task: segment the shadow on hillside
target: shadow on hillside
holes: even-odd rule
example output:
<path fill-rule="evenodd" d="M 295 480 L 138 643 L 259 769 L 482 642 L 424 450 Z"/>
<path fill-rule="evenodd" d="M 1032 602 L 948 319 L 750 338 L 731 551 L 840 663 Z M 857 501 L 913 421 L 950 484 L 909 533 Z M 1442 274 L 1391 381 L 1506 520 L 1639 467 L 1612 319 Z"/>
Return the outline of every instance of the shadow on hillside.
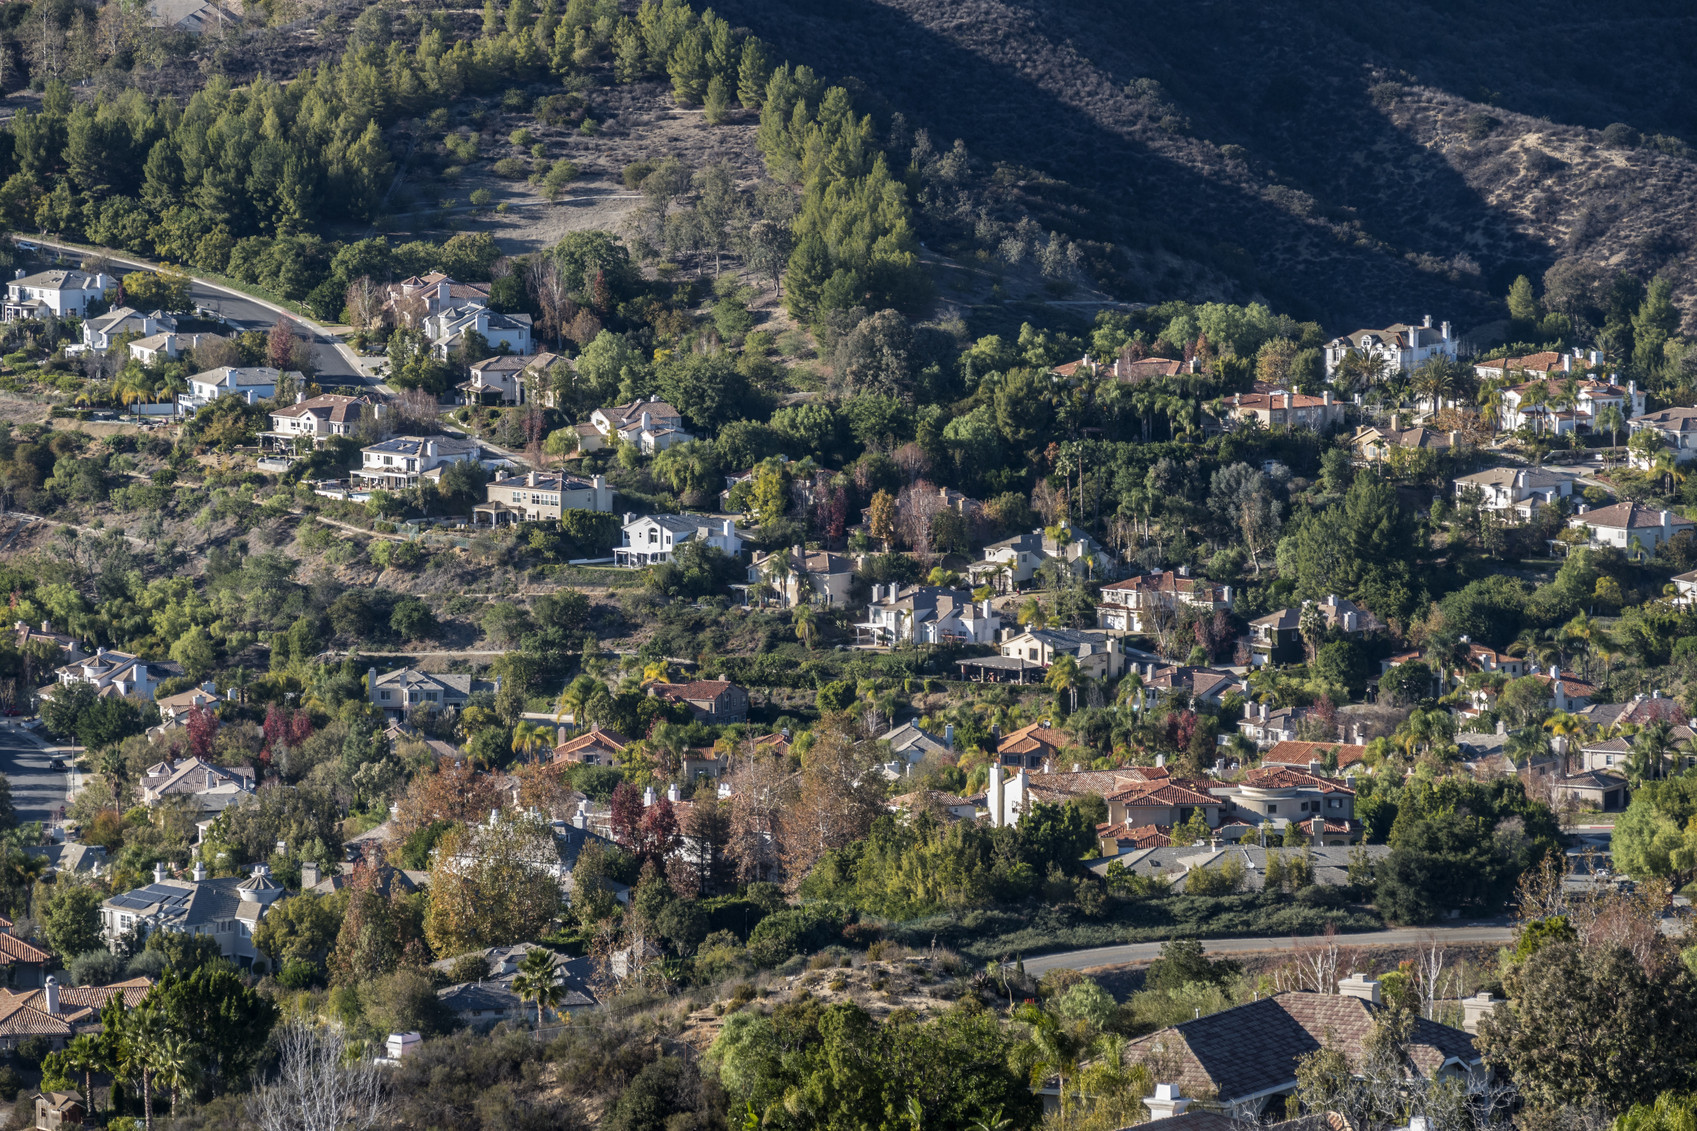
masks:
<path fill-rule="evenodd" d="M 863 103 L 903 112 L 941 147 L 961 136 L 977 158 L 1037 168 L 1092 194 L 1097 201 L 1079 231 L 1140 250 L 1166 248 L 1205 264 L 1287 309 L 1322 317 L 1336 329 L 1431 313 L 1464 323 L 1488 315 L 1514 273 L 1543 271 L 1556 254 L 1485 203 L 1450 164 L 1399 131 L 1370 98 L 1369 61 L 1402 67 L 1423 80 L 1470 97 L 1491 77 L 1475 46 L 1451 46 L 1459 3 L 1382 19 L 1382 29 L 1342 0 L 1316 4 L 1182 3 L 1131 5 L 1121 0 L 951 0 L 836 0 L 728 0 L 718 10 L 773 43 L 780 56 L 807 62 L 832 79 L 853 75 L 864 83 Z M 1692 112 L 1658 96 L 1631 102 L 1633 65 L 1623 58 L 1607 78 L 1590 75 L 1588 44 L 1586 67 L 1571 69 L 1552 57 L 1544 77 L 1501 82 L 1498 95 L 1530 113 L 1585 105 L 1562 81 L 1583 68 L 1598 107 L 1638 108 L 1658 125 L 1687 120 Z M 1153 76 L 1196 136 L 1246 149 L 1247 163 L 1229 170 L 1210 147 L 1163 134 L 1126 86 Z M 1553 45 L 1532 25 L 1517 37 L 1501 33 L 1522 73 L 1528 58 L 1550 57 Z M 1464 27 L 1483 21 L 1477 3 L 1467 10 Z M 1354 232 L 1328 222 L 1354 219 Z"/>

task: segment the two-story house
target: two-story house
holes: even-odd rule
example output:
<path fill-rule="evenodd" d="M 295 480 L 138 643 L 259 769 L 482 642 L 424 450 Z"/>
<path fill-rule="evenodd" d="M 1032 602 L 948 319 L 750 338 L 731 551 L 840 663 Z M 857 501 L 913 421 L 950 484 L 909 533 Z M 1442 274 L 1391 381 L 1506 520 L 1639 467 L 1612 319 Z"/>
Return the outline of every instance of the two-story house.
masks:
<path fill-rule="evenodd" d="M 1349 844 L 1359 830 L 1354 821 L 1355 792 L 1343 783 L 1327 777 L 1286 766 L 1278 765 L 1258 767 L 1247 771 L 1239 781 L 1210 786 L 1209 793 L 1229 803 L 1232 817 L 1263 829 L 1282 830 L 1292 822 L 1307 822 L 1316 817 L 1324 819 L 1324 844 Z"/>
<path fill-rule="evenodd" d="M 597 409 L 591 414 L 590 421 L 600 433 L 605 443 L 620 439 L 632 444 L 645 454 L 652 454 L 695 439 L 684 429 L 682 416 L 676 408 L 656 396 L 647 400 L 637 400 L 626 404 Z"/>
<path fill-rule="evenodd" d="M 117 279 L 103 273 L 92 274 L 78 270 L 54 269 L 26 276 L 20 269 L 8 285 L 3 315 L 7 322 L 52 317 L 83 317 L 92 303 L 103 301 L 106 292 L 120 286 Z"/>
<path fill-rule="evenodd" d="M 1145 574 L 1106 584 L 1101 587 L 1097 615 L 1098 627 L 1111 631 L 1127 633 L 1145 633 L 1162 618 L 1174 615 L 1183 607 L 1195 608 L 1205 612 L 1230 611 L 1233 598 L 1231 587 L 1188 576 L 1188 570 L 1182 567 L 1177 571 Z"/>
<path fill-rule="evenodd" d="M 1520 468 L 1504 467 L 1485 470 L 1456 478 L 1452 481 L 1455 497 L 1460 502 L 1468 502 L 1478 492 L 1478 506 L 1511 522 L 1529 520 L 1538 510 L 1572 495 L 1573 477 L 1539 468 Z"/>
<path fill-rule="evenodd" d="M 191 879 L 171 878 L 164 863 L 156 864 L 152 883 L 109 897 L 102 903 L 100 914 L 102 936 L 113 951 L 119 951 L 128 936 L 146 937 L 159 930 L 209 937 L 217 943 L 222 954 L 245 970 L 263 957 L 253 942 L 253 935 L 268 909 L 287 893 L 271 875 L 267 864 L 255 864 L 249 877 L 209 877 L 203 862 L 196 861 Z"/>
<path fill-rule="evenodd" d="M 533 470 L 523 474 L 494 479 L 486 487 L 487 501 L 473 508 L 473 524 L 477 523 L 481 516 L 487 516 L 493 527 L 503 521 L 514 522 L 558 521 L 567 510 L 612 511 L 613 491 L 602 474 L 586 477 L 563 472 L 538 472 Z"/>
<path fill-rule="evenodd" d="M 779 601 L 786 607 L 815 602 L 830 607 L 844 607 L 850 602 L 854 566 L 848 557 L 823 551 L 810 551 L 801 545 L 767 554 L 754 553 L 748 573 L 748 585 L 751 589 L 770 584 L 777 592 Z"/>
<path fill-rule="evenodd" d="M 55 683 L 37 691 L 38 698 L 51 699 L 54 686 L 81 683 L 92 685 L 100 696 L 132 697 L 151 701 L 161 677 L 150 671 L 149 663 L 134 655 L 101 648 L 93 655 L 80 658 L 59 668 L 55 673 Z"/>
<path fill-rule="evenodd" d="M 1693 523 L 1669 510 L 1650 509 L 1632 501 L 1591 509 L 1581 506 L 1578 513 L 1569 520 L 1569 528 L 1584 531 L 1593 547 L 1617 547 L 1632 557 L 1647 558 L 1654 555 L 1659 545 L 1693 530 Z"/>
<path fill-rule="evenodd" d="M 353 485 L 367 489 L 402 490 L 417 487 L 422 479 L 439 479 L 442 468 L 457 462 L 481 462 L 481 450 L 477 440 L 464 436 L 446 435 L 435 437 L 397 437 L 362 448 L 362 466 L 352 472 Z"/>
<path fill-rule="evenodd" d="M 402 717 L 412 710 L 425 709 L 445 710 L 463 708 L 474 693 L 499 691 L 500 679 L 485 680 L 461 673 L 433 673 L 405 667 L 379 675 L 374 667 L 368 671 L 367 685 L 370 701 L 391 717 Z"/>
<path fill-rule="evenodd" d="M 614 549 L 615 565 L 636 568 L 671 561 L 676 549 L 690 542 L 698 542 L 718 549 L 733 558 L 742 552 L 742 540 L 735 528 L 733 520 L 691 515 L 654 515 L 639 517 L 626 513 L 622 534 L 622 545 Z"/>
<path fill-rule="evenodd" d="M 217 766 L 196 756 L 178 761 L 168 759 L 147 768 L 140 783 L 142 803 L 150 808 L 171 797 L 187 797 L 202 816 L 218 813 L 254 793 L 254 778 L 252 772 L 238 767 Z"/>
<path fill-rule="evenodd" d="M 1009 628 L 1000 646 L 1003 656 L 1027 660 L 1048 669 L 1062 655 L 1073 656 L 1082 674 L 1096 680 L 1117 678 L 1125 671 L 1126 657 L 1119 638 L 1102 630 L 1086 630 L 1063 628 L 1042 628 L 1017 632 Z"/>
<path fill-rule="evenodd" d="M 1675 462 L 1688 462 L 1697 457 L 1697 407 L 1669 407 L 1629 421 L 1628 426 L 1632 435 L 1644 430 L 1652 430 L 1660 434 L 1664 448 L 1671 452 Z M 1651 462 L 1635 451 L 1631 457 L 1633 465 L 1641 470 L 1647 469 Z"/>
<path fill-rule="evenodd" d="M 532 351 L 532 324 L 530 315 L 522 313 L 504 313 L 493 310 L 477 301 L 471 301 L 434 311 L 419 318 L 419 326 L 430 339 L 434 356 L 443 360 L 466 345 L 473 335 L 480 335 L 483 347 L 523 355 Z"/>
<path fill-rule="evenodd" d="M 1301 622 L 1304 610 L 1311 605 L 1315 607 L 1325 630 L 1338 632 L 1347 637 L 1360 638 L 1384 628 L 1384 624 L 1370 610 L 1336 594 L 1329 594 L 1319 602 L 1305 602 L 1303 606 L 1281 609 L 1250 622 L 1249 646 L 1252 666 L 1274 663 L 1296 662 L 1305 656 L 1304 643 L 1301 636 Z"/>
<path fill-rule="evenodd" d="M 250 405 L 275 397 L 278 382 L 286 374 L 272 367 L 242 367 L 225 366 L 195 374 L 188 379 L 189 391 L 178 395 L 177 402 L 179 415 L 192 415 L 202 407 L 222 397 L 239 397 Z M 293 373 L 298 378 L 302 375 Z"/>
<path fill-rule="evenodd" d="M 1325 373 L 1329 381 L 1349 354 L 1355 353 L 1377 361 L 1387 373 L 1409 373 L 1435 357 L 1457 358 L 1460 343 L 1452 334 L 1450 323 L 1446 321 L 1434 329 L 1431 316 L 1427 314 L 1421 324 L 1394 324 L 1383 329 L 1362 329 L 1328 342 L 1324 348 Z"/>
<path fill-rule="evenodd" d="M 386 320 L 397 326 L 419 328 L 425 318 L 456 306 L 487 306 L 490 296 L 490 285 L 479 283 L 462 283 L 439 271 L 422 276 L 413 276 L 385 288 L 383 294 L 383 309 Z"/>
<path fill-rule="evenodd" d="M 656 683 L 649 686 L 649 695 L 688 707 L 698 720 L 713 725 L 722 725 L 744 722 L 747 718 L 749 699 L 745 690 L 727 680 L 698 680 L 687 683 Z"/>
<path fill-rule="evenodd" d="M 996 642 L 1001 623 L 989 600 L 975 602 L 970 592 L 946 587 L 919 585 L 904 588 L 892 583 L 873 586 L 872 599 L 867 608 L 867 620 L 856 625 L 857 636 L 862 642 L 883 646 L 911 644 L 973 643 L 987 644 Z"/>
<path fill-rule="evenodd" d="M 969 564 L 968 575 L 975 586 L 990 585 L 998 592 L 1007 593 L 1030 581 L 1047 558 L 1042 530 L 1015 536 L 984 546 L 982 560 Z"/>
<path fill-rule="evenodd" d="M 515 354 L 506 354 L 485 359 L 469 366 L 470 379 L 457 386 L 466 404 L 519 406 L 525 403 L 525 372 L 534 358 Z"/>
<path fill-rule="evenodd" d="M 83 323 L 82 340 L 84 348 L 95 353 L 103 353 L 113 347 L 120 337 L 128 335 L 144 337 L 175 330 L 177 325 L 176 318 L 157 310 L 145 313 L 128 306 L 121 306 L 103 314 L 87 318 Z"/>
<path fill-rule="evenodd" d="M 263 446 L 277 447 L 314 448 L 332 437 L 352 435 L 363 424 L 381 420 L 387 408 L 368 397 L 325 394 L 307 398 L 304 393 L 297 393 L 295 403 L 275 409 L 270 413 L 271 429 L 260 434 Z"/>
<path fill-rule="evenodd" d="M 1228 420 L 1255 420 L 1265 427 L 1301 428 L 1322 432 L 1343 422 L 1346 405 L 1335 401 L 1329 389 L 1319 397 L 1275 389 L 1269 392 L 1236 393 L 1225 406 Z"/>

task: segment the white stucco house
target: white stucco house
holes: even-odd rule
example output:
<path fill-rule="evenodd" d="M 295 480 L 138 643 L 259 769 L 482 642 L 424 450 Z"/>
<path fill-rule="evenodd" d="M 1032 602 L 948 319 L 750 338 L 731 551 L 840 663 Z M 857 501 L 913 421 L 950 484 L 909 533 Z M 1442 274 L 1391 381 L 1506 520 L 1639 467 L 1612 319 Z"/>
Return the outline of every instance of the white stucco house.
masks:
<path fill-rule="evenodd" d="M 1652 556 L 1661 544 L 1693 529 L 1694 523 L 1671 511 L 1646 508 L 1632 501 L 1593 509 L 1584 509 L 1569 520 L 1569 528 L 1587 531 L 1590 545 L 1597 547 L 1614 547 L 1635 555 Z"/>
<path fill-rule="evenodd" d="M 695 515 L 652 515 L 639 517 L 627 513 L 622 533 L 622 545 L 614 549 L 615 565 L 636 568 L 671 561 L 675 549 L 691 542 L 699 542 L 718 549 L 733 558 L 741 553 L 742 541 L 732 519 Z"/>
<path fill-rule="evenodd" d="M 1379 360 L 1389 372 L 1410 372 L 1435 357 L 1457 358 L 1459 344 L 1447 320 L 1434 329 L 1431 316 L 1427 315 L 1421 324 L 1395 324 L 1382 329 L 1361 329 L 1328 342 L 1324 349 L 1325 369 L 1328 380 L 1351 352 Z"/>
<path fill-rule="evenodd" d="M 362 466 L 351 473 L 354 487 L 368 489 L 400 490 L 418 486 L 421 478 L 438 479 L 443 468 L 455 462 L 481 462 L 481 447 L 475 439 L 456 434 L 433 437 L 397 437 L 362 448 Z"/>
<path fill-rule="evenodd" d="M 225 366 L 195 374 L 189 378 L 189 392 L 179 395 L 177 399 L 179 415 L 192 415 L 202 407 L 222 397 L 232 396 L 241 398 L 249 405 L 274 398 L 278 383 L 286 374 L 272 367 L 242 367 Z"/>
<path fill-rule="evenodd" d="M 16 277 L 8 283 L 4 311 L 4 321 L 13 321 L 65 316 L 82 317 L 92 303 L 103 301 L 106 292 L 119 287 L 119 280 L 102 272 L 92 274 L 77 270 L 56 269 L 29 275 L 18 272 Z"/>

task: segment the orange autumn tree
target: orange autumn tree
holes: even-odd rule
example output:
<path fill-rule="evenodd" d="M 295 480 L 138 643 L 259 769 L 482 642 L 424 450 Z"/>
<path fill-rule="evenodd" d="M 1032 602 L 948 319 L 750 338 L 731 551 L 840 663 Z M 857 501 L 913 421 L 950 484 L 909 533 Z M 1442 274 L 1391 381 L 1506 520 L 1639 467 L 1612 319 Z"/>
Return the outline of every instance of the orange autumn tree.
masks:
<path fill-rule="evenodd" d="M 562 912 L 562 892 L 557 875 L 559 856 L 551 827 L 542 818 L 506 812 L 493 822 L 459 826 L 447 832 L 438 843 L 430 872 L 429 903 L 424 922 L 425 935 L 437 955 L 451 956 L 482 948 L 537 940 Z"/>

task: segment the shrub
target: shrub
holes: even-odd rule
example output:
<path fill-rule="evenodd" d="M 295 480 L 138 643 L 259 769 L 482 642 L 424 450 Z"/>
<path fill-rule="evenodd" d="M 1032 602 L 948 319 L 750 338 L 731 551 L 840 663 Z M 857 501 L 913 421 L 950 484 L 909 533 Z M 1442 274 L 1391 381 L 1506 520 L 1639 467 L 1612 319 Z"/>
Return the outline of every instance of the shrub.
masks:
<path fill-rule="evenodd" d="M 304 990 L 309 988 L 320 979 L 320 971 L 316 964 L 303 959 L 291 959 L 286 961 L 277 976 L 277 982 L 285 988 L 293 990 Z"/>
<path fill-rule="evenodd" d="M 24 1083 L 22 1077 L 15 1069 L 8 1065 L 0 1068 L 0 1098 L 7 1102 L 15 1101 Z M 20 1044 L 20 1056 L 22 1051 Z"/>
<path fill-rule="evenodd" d="M 525 176 L 527 170 L 525 163 L 522 159 L 513 157 L 499 159 L 492 167 L 492 171 L 498 176 L 507 179 L 519 179 Z"/>

